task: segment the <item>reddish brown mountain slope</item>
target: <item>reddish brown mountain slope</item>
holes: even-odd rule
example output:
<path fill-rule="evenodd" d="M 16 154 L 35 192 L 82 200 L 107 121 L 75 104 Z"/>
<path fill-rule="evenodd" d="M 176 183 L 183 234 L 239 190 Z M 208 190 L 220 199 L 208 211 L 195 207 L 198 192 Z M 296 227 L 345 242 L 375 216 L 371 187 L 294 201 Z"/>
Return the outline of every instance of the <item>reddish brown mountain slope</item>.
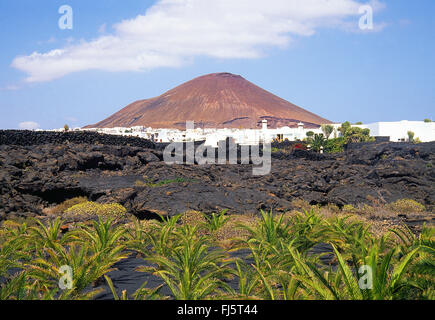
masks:
<path fill-rule="evenodd" d="M 157 128 L 173 128 L 184 129 L 186 121 L 195 121 L 196 127 L 215 128 L 257 128 L 261 126 L 261 120 L 267 119 L 270 127 L 294 126 L 301 121 L 308 127 L 313 127 L 330 122 L 266 91 L 246 80 L 240 76 L 227 73 L 217 73 L 199 77 L 183 84 L 155 98 L 134 102 L 108 118 L 94 125 L 87 127 L 101 128 L 143 126 Z"/>

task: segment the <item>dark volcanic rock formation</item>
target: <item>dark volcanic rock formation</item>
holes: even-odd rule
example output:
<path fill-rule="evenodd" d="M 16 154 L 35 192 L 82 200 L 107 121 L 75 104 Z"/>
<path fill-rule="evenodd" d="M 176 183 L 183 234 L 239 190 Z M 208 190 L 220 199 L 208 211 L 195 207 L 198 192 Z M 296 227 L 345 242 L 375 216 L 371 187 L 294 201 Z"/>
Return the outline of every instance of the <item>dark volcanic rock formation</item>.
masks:
<path fill-rule="evenodd" d="M 155 145 L 153 142 L 136 137 L 125 137 L 121 136 L 100 134 L 95 132 L 52 132 L 44 131 L 38 132 L 32 131 L 10 130 L 0 130 L 0 145 L 11 145 L 28 146 L 50 144 L 56 144 L 71 143 L 99 145 L 97 144 L 125 146 L 124 145 L 143 148 L 154 149 Z"/>
<path fill-rule="evenodd" d="M 194 121 L 198 127 L 211 128 L 257 128 L 261 126 L 261 121 L 267 119 L 270 128 L 289 126 L 295 126 L 302 121 L 306 127 L 315 127 L 331 122 L 301 108 L 266 91 L 246 80 L 240 76 L 227 73 L 217 73 L 199 77 L 183 84 L 155 98 L 134 102 L 108 118 L 90 127 L 104 128 L 142 126 L 157 128 L 172 128 L 185 129 L 186 121 Z"/>
<path fill-rule="evenodd" d="M 302 198 L 313 204 L 334 203 L 338 205 L 371 203 L 374 198 L 384 204 L 403 198 L 412 198 L 432 208 L 435 203 L 435 170 L 433 166 L 435 158 L 435 142 L 415 145 L 403 143 L 367 144 L 338 155 L 322 155 L 300 150 L 287 153 L 273 153 L 272 173 L 263 177 L 253 176 L 251 165 L 166 165 L 162 160 L 162 151 L 149 142 L 141 140 L 144 146 L 135 146 L 131 139 L 109 136 L 98 136 L 99 145 L 89 140 L 89 135 L 72 133 L 67 135 L 59 134 L 57 140 L 50 134 L 8 131 L 0 133 L 0 219 L 10 216 L 43 215 L 43 209 L 76 196 L 86 196 L 92 201 L 121 203 L 132 213 L 142 218 L 155 217 L 157 213 L 171 215 L 190 210 L 200 210 L 208 213 L 227 208 L 233 213 L 258 213 L 258 209 L 273 209 L 277 212 L 289 211 L 293 199 Z M 35 137 L 28 146 L 20 135 Z M 43 143 L 45 137 L 48 143 Z"/>

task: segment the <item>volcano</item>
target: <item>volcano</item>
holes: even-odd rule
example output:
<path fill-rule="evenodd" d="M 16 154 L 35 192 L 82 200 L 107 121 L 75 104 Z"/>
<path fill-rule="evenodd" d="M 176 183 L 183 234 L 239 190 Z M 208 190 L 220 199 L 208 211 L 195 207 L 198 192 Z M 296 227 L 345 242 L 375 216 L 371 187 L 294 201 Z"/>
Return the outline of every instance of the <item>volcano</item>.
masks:
<path fill-rule="evenodd" d="M 197 128 L 240 128 L 249 129 L 260 128 L 262 120 L 267 120 L 269 129 L 286 126 L 293 127 L 302 121 L 306 128 L 315 128 L 331 122 L 291 103 L 257 86 L 238 75 L 227 73 L 215 73 L 196 78 L 181 85 L 157 97 L 132 103 L 110 117 L 86 128 L 104 128 L 141 126 L 159 128 L 185 129 L 187 121 L 194 121 Z"/>

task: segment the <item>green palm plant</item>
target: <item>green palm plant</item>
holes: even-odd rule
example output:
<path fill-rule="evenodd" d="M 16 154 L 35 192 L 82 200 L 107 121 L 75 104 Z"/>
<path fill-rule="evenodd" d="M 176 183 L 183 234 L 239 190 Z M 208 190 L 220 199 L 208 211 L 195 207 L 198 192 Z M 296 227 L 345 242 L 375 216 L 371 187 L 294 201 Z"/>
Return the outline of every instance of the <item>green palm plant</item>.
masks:
<path fill-rule="evenodd" d="M 366 256 L 368 249 L 376 240 L 370 232 L 370 226 L 365 225 L 363 222 L 357 220 L 355 221 L 348 221 L 352 216 L 345 216 L 343 217 L 335 217 L 332 219 L 325 219 L 325 223 L 327 227 L 328 238 L 328 242 L 334 244 L 342 254 L 344 254 L 346 259 L 350 259 L 359 256 Z M 383 238 L 382 242 L 382 248 L 386 248 L 386 238 Z"/>
<path fill-rule="evenodd" d="M 424 225 L 421 232 L 417 235 L 412 232 L 406 225 L 405 225 L 400 228 L 392 229 L 389 230 L 399 239 L 398 243 L 401 253 L 404 254 L 408 253 L 409 251 L 417 246 L 424 246 L 426 247 L 435 248 L 435 228 Z"/>
<path fill-rule="evenodd" d="M 416 299 L 429 300 L 435 300 L 435 249 L 432 247 L 422 246 L 418 257 L 411 263 L 410 270 L 411 274 L 416 275 L 412 278 L 412 282 L 414 289 L 417 289 L 418 293 L 414 294 Z"/>
<path fill-rule="evenodd" d="M 305 210 L 301 213 L 296 214 L 293 218 L 289 223 L 288 233 L 292 242 L 294 247 L 301 252 L 306 252 L 317 244 L 319 243 L 326 242 L 330 240 L 330 230 L 325 222 L 315 210 L 314 208 L 309 211 Z"/>
<path fill-rule="evenodd" d="M 119 244 L 121 240 L 126 232 L 126 230 L 123 226 L 114 227 L 114 219 L 108 219 L 105 221 L 100 218 L 92 223 L 92 227 L 87 226 L 83 225 L 78 229 L 70 234 L 72 238 L 76 241 L 78 241 L 91 246 L 94 252 L 110 252 L 108 249 L 118 248 L 116 249 L 119 250 L 121 245 L 124 250 L 124 246 Z"/>
<path fill-rule="evenodd" d="M 3 300 L 54 300 L 57 292 L 59 288 L 48 288 L 44 286 L 41 286 L 36 282 L 29 283 L 28 275 L 24 270 L 14 276 L 7 282 L 4 285 L 0 286 L 0 301 Z"/>
<path fill-rule="evenodd" d="M 114 226 L 114 219 L 108 219 L 104 221 L 103 219 L 99 218 L 98 221 L 93 221 L 92 227 L 83 225 L 75 232 L 70 234 L 72 235 L 71 239 L 75 242 L 81 243 L 83 247 L 88 247 L 90 250 L 90 254 L 96 255 L 95 265 L 110 266 L 123 259 L 127 258 L 130 254 L 127 250 L 127 245 L 125 242 L 126 238 L 123 236 L 126 234 L 126 230 L 124 226 Z"/>
<path fill-rule="evenodd" d="M 228 209 L 222 210 L 219 214 L 214 213 L 213 212 L 211 216 L 204 214 L 203 215 L 207 222 L 207 229 L 211 232 L 218 230 L 228 221 L 229 217 L 226 216 L 227 210 Z"/>
<path fill-rule="evenodd" d="M 180 214 L 173 216 L 164 216 L 159 214 L 158 216 L 159 216 L 162 225 L 172 228 L 175 228 L 177 224 L 180 219 L 182 214 Z"/>
<path fill-rule="evenodd" d="M 265 241 L 266 242 L 273 245 L 278 244 L 281 239 L 288 239 L 290 236 L 290 225 L 284 222 L 284 215 L 282 215 L 278 218 L 274 217 L 272 210 L 267 213 L 261 210 L 261 221 L 256 227 L 252 227 L 241 224 L 238 226 L 246 230 L 250 233 L 250 239 L 254 239 L 259 242 Z"/>
<path fill-rule="evenodd" d="M 127 248 L 143 254 L 144 252 L 148 253 L 148 247 L 150 243 L 150 235 L 156 232 L 157 228 L 157 221 L 155 226 L 151 227 L 146 227 L 143 222 L 138 219 L 135 219 L 132 227 L 128 228 L 126 235 L 127 239 L 126 244 Z"/>
<path fill-rule="evenodd" d="M 338 268 L 334 276 L 331 271 L 327 272 L 318 268 L 315 264 L 305 262 L 301 258 L 297 256 L 294 250 L 289 249 L 296 263 L 297 269 L 293 276 L 301 282 L 306 293 L 322 299 L 353 300 L 388 300 L 397 298 L 399 291 L 405 287 L 410 285 L 410 281 L 403 281 L 410 263 L 420 249 L 421 248 L 417 247 L 399 260 L 395 261 L 394 256 L 396 252 L 395 248 L 391 249 L 386 255 L 382 256 L 378 246 L 376 245 L 369 249 L 369 255 L 365 257 L 360 265 L 354 266 L 354 272 L 334 245 L 333 248 L 338 261 Z M 370 282 L 363 286 L 365 279 L 359 273 L 360 269 L 363 265 L 370 267 L 371 273 Z"/>
<path fill-rule="evenodd" d="M 291 244 L 286 247 L 288 253 L 294 262 L 293 266 L 289 272 L 290 279 L 288 283 L 285 297 L 293 299 L 312 299 L 333 300 L 339 298 L 338 287 L 339 273 L 335 278 L 330 276 L 332 272 L 319 270 L 316 264 L 308 260 L 306 256 L 302 256 Z"/>
<path fill-rule="evenodd" d="M 20 224 L 14 223 L 10 221 L 2 226 L 0 240 L 0 276 L 3 280 L 0 286 L 0 295 L 1 299 L 5 299 L 5 297 L 10 296 L 14 299 L 20 299 L 27 292 L 23 286 L 19 286 L 23 283 L 25 276 L 24 272 L 21 272 L 19 276 L 11 275 L 10 271 L 14 268 L 18 270 L 24 270 L 23 264 L 31 259 L 31 250 L 28 244 L 28 239 L 27 235 L 28 229 L 26 223 Z M 15 296 L 11 295 L 15 289 L 16 294 Z"/>
<path fill-rule="evenodd" d="M 115 299 L 124 300 L 132 299 L 137 300 L 161 299 L 160 292 L 161 287 L 148 289 L 145 282 L 136 292 L 128 296 L 125 290 L 119 294 L 107 274 L 117 262 L 127 257 L 130 249 L 143 254 L 146 261 L 151 262 L 155 267 L 144 267 L 139 270 L 153 273 L 161 278 L 176 299 L 283 299 L 287 300 L 304 299 L 373 300 L 396 299 L 435 299 L 435 256 L 434 228 L 425 226 L 418 235 L 406 227 L 392 230 L 390 234 L 378 238 L 373 235 L 365 223 L 345 217 L 323 218 L 315 209 L 297 214 L 288 220 L 281 216 L 274 216 L 272 212 L 261 212 L 261 221 L 254 227 L 242 226 L 249 233 L 248 240 L 239 240 L 239 246 L 232 250 L 248 249 L 253 262 L 248 264 L 245 260 L 229 258 L 229 254 L 216 247 L 212 236 L 200 234 L 195 226 L 178 224 L 179 217 L 161 217 L 161 221 L 149 225 L 136 222 L 133 228 L 115 224 L 112 220 L 93 222 L 91 226 L 79 225 L 78 229 L 62 235 L 61 229 L 62 221 L 57 219 L 47 224 L 37 222 L 35 227 L 28 228 L 26 224 L 4 224 L 0 230 L 0 299 L 24 300 L 37 299 L 89 299 L 99 292 L 94 289 L 95 282 L 105 278 Z M 72 289 L 61 290 L 59 285 L 63 265 L 72 268 Z M 322 255 L 311 249 L 319 243 L 330 243 L 335 260 L 323 261 Z M 208 222 L 210 231 L 218 229 L 227 221 L 226 211 L 210 216 Z M 226 281 L 234 277 L 238 279 L 238 289 L 231 289 Z M 18 268 L 17 274 L 11 275 L 11 268 Z"/>
<path fill-rule="evenodd" d="M 161 222 L 150 232 L 146 233 L 147 241 L 138 241 L 131 243 L 130 248 L 134 250 L 143 255 L 147 256 L 155 253 L 159 255 L 166 256 L 170 255 L 177 240 L 177 237 L 175 233 L 179 219 L 180 219 L 181 215 L 170 217 L 165 217 L 161 216 Z"/>
<path fill-rule="evenodd" d="M 16 236 L 10 235 L 10 238 L 4 242 L 0 246 L 0 277 L 6 276 L 7 271 L 13 268 L 19 268 L 23 265 L 20 263 L 28 258 L 27 249 L 25 243 L 25 238 L 21 236 Z"/>
<path fill-rule="evenodd" d="M 1 244 L 12 237 L 20 237 L 26 234 L 28 230 L 28 226 L 26 222 L 22 223 L 22 224 L 10 221 L 6 221 L 2 226 L 1 225 L 2 229 L 0 229 L 0 244 Z"/>
<path fill-rule="evenodd" d="M 22 300 L 26 295 L 27 290 L 26 285 L 26 276 L 25 272 L 21 272 L 10 279 L 0 286 L 0 300 Z"/>
<path fill-rule="evenodd" d="M 264 242 L 259 245 L 251 246 L 251 250 L 254 261 L 253 267 L 257 274 L 262 285 L 261 289 L 262 295 L 265 299 L 276 300 L 284 299 L 285 300 L 295 300 L 304 297 L 310 297 L 310 295 L 304 296 L 299 288 L 302 286 L 301 281 L 298 281 L 294 274 L 295 269 L 300 268 L 302 263 L 300 261 L 313 266 L 319 263 L 319 259 L 321 255 L 313 255 L 306 251 L 299 252 L 294 246 L 298 239 L 294 238 L 290 243 L 281 240 L 278 245 L 274 245 Z M 267 247 L 267 249 L 261 249 L 262 246 Z"/>
<path fill-rule="evenodd" d="M 368 254 L 362 262 L 364 265 L 369 266 L 372 271 L 373 283 L 373 288 L 370 290 L 360 290 L 365 299 L 376 300 L 387 300 L 397 298 L 399 293 L 403 288 L 408 289 L 413 286 L 409 278 L 405 279 L 408 275 L 407 272 L 412 261 L 417 255 L 421 248 L 422 247 L 416 247 L 405 255 L 395 257 L 397 252 L 397 248 L 392 248 L 384 255 L 379 245 L 373 245 L 369 250 Z M 340 268 L 344 274 L 345 264 L 343 260 L 339 255 L 335 247 L 334 249 L 339 260 Z M 350 274 L 348 269 L 346 272 L 346 278 L 350 282 Z M 360 280 L 358 272 L 357 274 L 357 279 Z"/>
<path fill-rule="evenodd" d="M 36 258 L 26 265 L 30 279 L 33 279 L 41 285 L 51 288 L 55 288 L 59 286 L 59 281 L 63 274 L 61 271 L 63 266 L 69 266 L 72 270 L 72 284 L 71 289 L 65 290 L 59 296 L 60 299 L 83 298 L 87 299 L 92 297 L 99 292 L 95 290 L 91 290 L 86 293 L 82 293 L 98 279 L 110 271 L 114 270 L 112 266 L 121 260 L 126 258 L 127 254 L 120 252 L 124 249 L 121 247 L 114 249 L 108 248 L 98 252 L 94 252 L 89 246 L 72 243 L 67 248 L 61 245 L 56 243 L 53 248 L 49 247 L 38 250 Z M 110 254 L 106 253 L 111 250 Z"/>
<path fill-rule="evenodd" d="M 257 294 L 265 299 L 271 300 L 275 300 L 276 293 L 274 289 L 275 282 L 272 276 L 274 267 L 276 267 L 276 261 L 277 255 L 274 255 L 272 252 L 276 243 L 271 243 L 266 240 L 258 240 L 256 237 L 247 241 L 247 244 L 250 251 L 254 263 L 251 266 L 253 270 L 256 277 L 255 281 L 262 285 L 257 289 Z"/>
<path fill-rule="evenodd" d="M 112 269 L 113 264 L 127 257 L 124 251 L 125 246 L 118 243 L 124 232 L 124 228 L 113 228 L 111 221 L 99 221 L 94 223 L 93 228 L 82 226 L 78 231 L 70 232 L 67 236 L 62 236 L 60 227 L 62 223 L 59 218 L 46 225 L 36 220 L 37 226 L 30 228 L 11 228 L 11 238 L 1 246 L 0 267 L 2 274 L 12 267 L 19 267 L 25 271 L 23 275 L 11 278 L 0 288 L 4 295 L 11 290 L 16 290 L 18 299 L 22 298 L 29 299 L 50 299 L 55 297 L 60 299 L 79 298 L 88 298 L 97 293 L 92 289 L 87 293 L 83 293 L 94 282 Z M 69 290 L 59 291 L 59 280 L 62 276 L 61 266 L 70 266 L 73 271 L 73 287 Z"/>
<path fill-rule="evenodd" d="M 262 285 L 261 291 L 263 292 L 262 294 L 265 299 L 270 300 L 276 300 L 277 295 L 275 285 L 275 283 L 271 280 L 270 275 L 262 271 L 257 267 L 253 266 L 257 274 Z"/>
<path fill-rule="evenodd" d="M 143 225 L 143 222 L 136 218 L 133 222 L 133 226 L 132 228 L 128 228 L 127 233 L 127 237 L 129 242 L 138 242 L 142 243 L 147 241 L 148 240 L 148 236 L 147 235 L 151 230 L 150 230 Z"/>
<path fill-rule="evenodd" d="M 287 251 L 287 244 L 290 243 L 306 257 L 310 248 L 328 238 L 326 234 L 327 229 L 320 216 L 313 210 L 298 214 L 290 220 L 285 223 L 283 214 L 279 217 L 274 217 L 272 211 L 268 213 L 262 212 L 262 220 L 255 228 L 247 227 L 242 225 L 241 227 L 249 231 L 251 238 L 246 241 L 241 241 L 239 245 L 236 249 L 249 249 L 254 262 L 252 267 L 257 277 L 257 280 L 261 285 L 257 293 L 264 298 L 273 300 L 278 299 L 295 299 L 299 283 L 289 277 L 289 272 L 294 268 L 294 259 Z M 314 262 L 319 257 L 311 257 Z"/>
<path fill-rule="evenodd" d="M 162 289 L 163 285 L 161 285 L 156 288 L 152 289 L 146 288 L 147 282 L 144 282 L 140 288 L 132 295 L 133 300 L 150 300 L 163 299 L 166 297 L 162 297 L 159 292 Z M 115 301 L 121 300 L 124 301 L 130 300 L 127 294 L 127 291 L 125 290 L 122 291 L 121 296 L 119 296 L 113 283 L 111 279 L 106 274 L 104 277 L 111 291 Z"/>
<path fill-rule="evenodd" d="M 416 276 L 412 280 L 415 289 L 419 290 L 418 298 L 431 300 L 435 300 L 435 236 L 435 228 L 431 227 L 423 226 L 421 233 L 416 236 L 408 227 L 403 227 L 400 229 L 392 229 L 391 232 L 396 235 L 399 241 L 398 246 L 399 255 L 406 255 L 412 250 L 419 246 L 421 249 L 418 254 L 411 263 L 410 268 L 410 273 Z"/>
<path fill-rule="evenodd" d="M 272 211 L 267 212 L 261 211 L 262 220 L 253 227 L 241 224 L 237 225 L 248 232 L 250 237 L 246 240 L 239 240 L 233 251 L 248 249 L 251 257 L 254 261 L 251 267 L 255 277 L 252 281 L 261 285 L 261 289 L 257 291 L 259 295 L 267 299 L 274 299 L 275 295 L 269 284 L 270 277 L 273 267 L 277 263 L 277 259 L 281 256 L 275 252 L 282 242 L 289 241 L 290 235 L 290 225 L 284 222 L 284 215 L 277 217 L 274 216 Z"/>
<path fill-rule="evenodd" d="M 203 236 L 199 237 L 196 236 L 196 227 L 185 225 L 178 231 L 174 231 L 178 240 L 176 245 L 168 252 L 157 253 L 147 256 L 146 260 L 158 266 L 149 268 L 143 267 L 138 269 L 139 271 L 152 272 L 157 276 L 161 277 L 177 300 L 199 300 L 209 298 L 214 294 L 218 294 L 221 290 L 231 291 L 229 287 L 222 279 L 229 276 L 231 273 L 229 266 L 230 260 L 227 260 L 227 256 L 223 251 L 216 249 L 211 250 L 210 246 L 209 239 Z"/>
<path fill-rule="evenodd" d="M 257 271 L 260 280 L 263 285 L 262 289 L 263 295 L 266 299 L 277 300 L 299 300 L 302 296 L 299 289 L 300 283 L 294 276 L 293 278 L 291 271 L 294 267 L 294 260 L 290 269 L 291 270 L 284 270 L 280 265 L 276 266 L 271 270 L 269 274 L 262 272 L 257 267 L 253 268 Z"/>
<path fill-rule="evenodd" d="M 31 241 L 37 248 L 42 248 L 46 247 L 55 248 L 55 244 L 62 244 L 68 242 L 68 236 L 62 236 L 62 232 L 61 227 L 63 223 L 59 217 L 54 220 L 49 222 L 48 225 L 44 225 L 41 221 L 35 219 L 37 226 L 29 228 L 28 236 L 29 238 L 29 245 Z"/>
<path fill-rule="evenodd" d="M 321 129 L 323 133 L 327 140 L 328 138 L 329 140 L 329 138 L 333 132 L 334 131 L 334 127 L 331 125 L 323 125 L 322 124 Z"/>
<path fill-rule="evenodd" d="M 23 261 L 29 260 L 28 249 L 25 242 L 27 234 L 27 223 L 20 224 L 8 222 L 8 225 L 3 225 L 0 231 L 0 278 L 2 278 L 2 282 L 0 285 L 0 300 L 21 300 L 29 298 L 29 291 L 26 282 L 26 273 L 21 271 L 14 275 L 9 274 L 12 268 L 23 269 Z"/>
<path fill-rule="evenodd" d="M 323 134 L 315 134 L 313 138 L 312 139 L 312 147 L 314 151 L 318 152 L 322 151 L 320 150 L 325 147 L 326 143 L 327 140 L 325 138 Z"/>
<path fill-rule="evenodd" d="M 232 292 L 232 297 L 238 297 L 242 299 L 255 299 L 260 298 L 256 294 L 257 289 L 260 283 L 260 279 L 259 278 L 252 268 L 250 268 L 247 264 L 242 261 L 235 261 L 236 269 L 235 275 L 239 278 L 238 288 L 238 292 Z"/>

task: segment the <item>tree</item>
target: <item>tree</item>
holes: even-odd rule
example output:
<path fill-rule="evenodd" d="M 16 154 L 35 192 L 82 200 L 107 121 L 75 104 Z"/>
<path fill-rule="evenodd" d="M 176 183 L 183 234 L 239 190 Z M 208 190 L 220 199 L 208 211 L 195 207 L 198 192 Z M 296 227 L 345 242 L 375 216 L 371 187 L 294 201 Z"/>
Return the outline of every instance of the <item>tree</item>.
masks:
<path fill-rule="evenodd" d="M 324 149 L 327 140 L 325 138 L 323 134 L 315 134 L 313 139 L 312 140 L 312 147 L 314 151 L 319 152 L 320 152 L 323 147 Z"/>
<path fill-rule="evenodd" d="M 351 126 L 350 122 L 346 121 L 347 122 L 344 122 L 338 130 L 342 135 L 343 136 L 345 136 L 347 131 L 351 128 Z"/>
<path fill-rule="evenodd" d="M 368 129 L 363 129 L 356 127 L 351 127 L 346 133 L 345 137 L 347 143 L 356 143 L 367 142 L 371 142 L 375 141 L 374 137 L 370 137 L 370 130 Z"/>
<path fill-rule="evenodd" d="M 67 132 L 69 131 L 69 127 L 66 123 L 64 126 L 64 131 Z"/>
<path fill-rule="evenodd" d="M 414 139 L 415 133 L 411 131 L 408 131 L 407 133 L 408 137 L 408 141 L 412 143 L 414 142 Z"/>
<path fill-rule="evenodd" d="M 342 152 L 344 151 L 344 147 L 346 143 L 345 138 L 343 137 L 338 137 L 340 138 L 335 138 L 327 140 L 325 144 L 325 152 L 330 153 L 335 153 Z"/>
<path fill-rule="evenodd" d="M 433 120 L 426 118 L 428 119 L 424 119 L 424 122 L 427 123 L 431 123 L 432 121 Z"/>
<path fill-rule="evenodd" d="M 370 137 L 370 129 L 364 129 L 357 127 L 352 127 L 350 123 L 346 122 L 342 124 L 342 125 L 338 130 L 340 131 L 342 135 L 345 139 L 346 143 L 352 143 L 369 142 L 373 142 L 375 141 L 374 137 Z"/>
<path fill-rule="evenodd" d="M 306 134 L 306 136 L 310 138 L 314 136 L 314 132 L 312 131 L 308 131 Z"/>
<path fill-rule="evenodd" d="M 356 122 L 355 125 L 363 125 L 363 122 Z"/>
<path fill-rule="evenodd" d="M 333 132 L 334 131 L 334 127 L 331 125 L 323 125 L 321 126 L 322 132 L 323 132 L 325 137 L 327 138 L 325 139 L 329 139 L 329 138 Z"/>

